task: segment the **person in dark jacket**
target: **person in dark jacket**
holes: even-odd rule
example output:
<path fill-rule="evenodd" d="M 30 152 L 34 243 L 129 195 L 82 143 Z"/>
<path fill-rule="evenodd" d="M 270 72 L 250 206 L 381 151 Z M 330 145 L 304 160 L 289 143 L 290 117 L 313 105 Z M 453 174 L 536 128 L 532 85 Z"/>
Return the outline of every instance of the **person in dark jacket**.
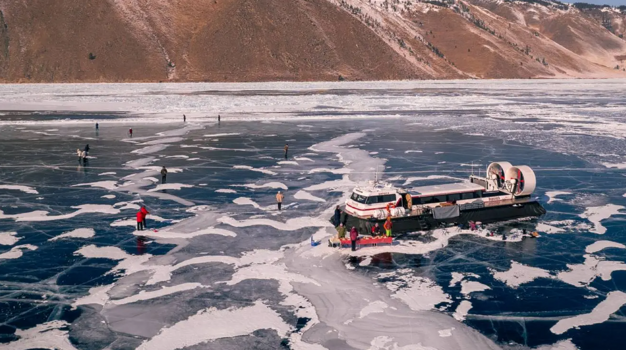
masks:
<path fill-rule="evenodd" d="M 350 231 L 351 246 L 351 250 L 354 251 L 356 250 L 356 242 L 358 237 L 358 233 L 355 227 L 353 226 Z"/>
<path fill-rule="evenodd" d="M 371 232 L 372 236 L 378 236 L 382 234 L 381 228 L 380 227 L 378 223 L 377 223 L 373 226 L 372 227 Z"/>
<path fill-rule="evenodd" d="M 140 212 L 142 215 L 142 223 L 143 229 L 146 229 L 147 227 L 146 221 L 146 217 L 149 213 L 146 208 L 145 206 L 142 206 L 140 210 Z"/>
<path fill-rule="evenodd" d="M 140 231 L 144 229 L 143 224 L 144 219 L 143 217 L 143 213 L 140 211 L 138 211 L 136 215 L 137 225 L 137 230 Z"/>
<path fill-rule="evenodd" d="M 334 222 L 335 227 L 339 226 L 341 223 L 341 210 L 339 206 L 336 206 L 336 208 L 334 214 Z"/>
<path fill-rule="evenodd" d="M 86 157 L 88 154 L 90 149 L 89 144 L 87 144 L 84 149 Z"/>
<path fill-rule="evenodd" d="M 288 153 L 289 147 L 287 143 L 284 148 L 284 158 L 287 159 L 288 157 Z"/>
<path fill-rule="evenodd" d="M 166 183 L 166 177 L 168 172 L 165 166 L 163 166 L 161 170 L 161 176 L 163 185 L 164 184 Z"/>

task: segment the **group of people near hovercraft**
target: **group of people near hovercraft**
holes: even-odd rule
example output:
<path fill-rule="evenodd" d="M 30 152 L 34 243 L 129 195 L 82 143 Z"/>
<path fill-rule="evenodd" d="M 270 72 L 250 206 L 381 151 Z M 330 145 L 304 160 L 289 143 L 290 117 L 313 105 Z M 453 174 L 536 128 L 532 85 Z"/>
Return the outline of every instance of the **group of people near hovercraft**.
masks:
<path fill-rule="evenodd" d="M 346 238 L 346 234 L 347 230 L 345 224 L 346 219 L 345 212 L 344 214 L 338 205 L 336 207 L 333 219 L 334 224 L 337 231 L 337 238 L 341 240 Z M 372 237 L 380 236 L 384 235 L 391 238 L 393 224 L 391 220 L 391 216 L 388 216 L 384 224 L 383 223 L 384 234 L 383 232 L 379 224 L 380 223 L 375 223 L 371 228 L 370 232 Z M 352 226 L 349 232 L 349 236 L 351 243 L 351 247 L 352 251 L 356 251 L 356 243 L 358 239 L 359 234 L 355 226 Z"/>

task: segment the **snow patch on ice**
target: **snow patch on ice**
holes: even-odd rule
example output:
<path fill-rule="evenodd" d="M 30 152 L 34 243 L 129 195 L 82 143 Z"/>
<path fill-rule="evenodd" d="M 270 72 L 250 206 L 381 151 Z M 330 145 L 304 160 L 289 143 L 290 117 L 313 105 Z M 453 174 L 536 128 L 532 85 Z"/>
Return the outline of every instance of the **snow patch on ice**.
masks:
<path fill-rule="evenodd" d="M 172 350 L 187 347 L 222 338 L 227 338 L 245 335 L 260 329 L 274 329 L 280 337 L 284 337 L 292 329 L 282 319 L 279 314 L 258 300 L 253 306 L 241 308 L 232 308 L 221 310 L 214 308 L 202 310 L 185 320 L 163 329 L 158 335 L 142 343 L 138 350 Z"/>
<path fill-rule="evenodd" d="M 323 172 L 342 175 L 351 173 L 351 169 L 347 168 L 332 169 L 326 168 L 316 168 L 309 171 L 309 174 L 320 173 L 325 173 Z"/>
<path fill-rule="evenodd" d="M 38 247 L 30 244 L 26 244 L 22 245 L 14 246 L 10 251 L 0 254 L 0 260 L 18 259 L 19 258 L 23 255 L 23 251 L 25 250 L 29 250 L 33 251 L 38 249 Z"/>
<path fill-rule="evenodd" d="M 306 217 L 302 217 L 290 219 L 285 222 L 281 222 L 269 219 L 249 219 L 240 221 L 227 216 L 224 216 L 217 219 L 218 222 L 235 227 L 265 226 L 270 226 L 276 228 L 274 229 L 291 231 L 298 230 L 305 228 L 316 227 L 333 227 L 330 223 L 318 218 Z"/>
<path fill-rule="evenodd" d="M 607 248 L 615 248 L 626 249 L 626 246 L 623 244 L 615 242 L 605 240 L 601 240 L 593 243 L 587 246 L 585 250 L 588 253 L 595 253 Z"/>
<path fill-rule="evenodd" d="M 461 321 L 465 320 L 466 316 L 468 315 L 469 311 L 472 307 L 472 303 L 470 301 L 466 300 L 462 300 L 458 306 L 453 314 L 453 316 L 456 320 Z"/>
<path fill-rule="evenodd" d="M 121 211 L 109 205 L 83 204 L 85 205 L 74 206 L 71 208 L 79 209 L 75 212 L 67 214 L 55 216 L 49 216 L 47 211 L 36 211 L 18 214 L 7 215 L 0 209 L 0 219 L 13 219 L 19 222 L 36 222 L 69 219 L 82 214 L 93 213 L 117 214 Z"/>
<path fill-rule="evenodd" d="M 475 292 L 479 292 L 491 289 L 490 287 L 486 285 L 479 282 L 473 281 L 462 281 L 461 284 L 461 294 L 467 296 L 471 293 Z"/>
<path fill-rule="evenodd" d="M 66 232 L 58 236 L 52 238 L 47 241 L 53 241 L 65 238 L 90 238 L 94 236 L 95 236 L 95 230 L 92 228 L 81 228 Z"/>
<path fill-rule="evenodd" d="M 117 197 L 114 195 L 104 195 L 100 197 L 102 198 L 109 199 L 113 199 Z"/>
<path fill-rule="evenodd" d="M 370 303 L 360 311 L 359 316 L 359 318 L 363 318 L 371 314 L 384 312 L 384 310 L 388 308 L 388 306 L 385 302 L 381 301 L 375 301 Z"/>
<path fill-rule="evenodd" d="M 212 138 L 217 137 L 232 136 L 236 136 L 241 134 L 239 133 L 218 133 L 214 134 L 207 134 L 202 136 Z"/>
<path fill-rule="evenodd" d="M 234 185 L 231 186 L 236 187 L 244 187 L 254 189 L 266 188 L 279 189 L 288 190 L 288 187 L 284 184 L 280 182 L 269 182 L 260 185 L 254 184 Z"/>
<path fill-rule="evenodd" d="M 101 188 L 109 190 L 115 190 L 118 188 L 117 183 L 117 181 L 98 181 L 100 182 L 84 183 L 72 185 L 72 187 L 78 187 L 85 186 Z"/>
<path fill-rule="evenodd" d="M 4 189 L 5 190 L 12 190 L 21 191 L 30 194 L 38 194 L 39 192 L 33 188 L 28 186 L 18 185 L 0 185 L 0 190 Z"/>
<path fill-rule="evenodd" d="M 417 311 L 423 310 L 424 311 L 435 309 L 438 304 L 451 302 L 450 296 L 443 292 L 443 289 L 433 281 L 425 277 L 412 275 L 410 269 L 402 269 L 395 272 L 393 276 L 393 280 L 385 283 L 386 287 L 393 292 L 392 297 L 402 300 L 411 309 Z"/>
<path fill-rule="evenodd" d="M 132 303 L 139 301 L 148 300 L 153 299 L 172 294 L 184 291 L 186 291 L 198 288 L 207 288 L 199 283 L 184 283 L 179 285 L 171 286 L 166 286 L 158 290 L 151 291 L 147 292 L 145 291 L 141 291 L 134 295 L 122 299 L 114 300 L 110 301 L 111 304 L 118 305 L 122 305 Z"/>
<path fill-rule="evenodd" d="M 326 200 L 322 198 L 313 195 L 303 190 L 299 190 L 294 196 L 294 198 L 299 199 L 312 201 L 319 202 L 326 202 Z"/>
<path fill-rule="evenodd" d="M 536 229 L 539 232 L 550 234 L 562 233 L 565 232 L 565 229 L 560 228 L 553 226 L 541 222 L 537 224 Z"/>
<path fill-rule="evenodd" d="M 607 204 L 603 206 L 593 207 L 587 207 L 584 213 L 579 215 L 581 218 L 585 218 L 595 225 L 590 231 L 591 232 L 599 234 L 603 234 L 606 233 L 606 228 L 602 226 L 601 221 L 609 218 L 613 215 L 624 215 L 619 211 L 624 208 L 623 206 L 611 204 Z"/>
<path fill-rule="evenodd" d="M 500 272 L 490 268 L 494 278 L 506 284 L 512 288 L 516 288 L 524 284 L 531 282 L 538 278 L 553 278 L 547 270 L 529 266 L 512 260 L 510 270 Z"/>
<path fill-rule="evenodd" d="M 17 232 L 0 232 L 0 245 L 12 246 L 13 245 L 23 238 L 24 237 L 17 237 Z"/>
<path fill-rule="evenodd" d="M 563 191 L 549 191 L 545 193 L 548 198 L 547 204 L 548 202 L 548 204 L 552 203 L 556 201 L 562 201 L 562 199 L 556 198 L 557 196 L 564 195 L 568 195 L 572 194 L 571 192 Z"/>
<path fill-rule="evenodd" d="M 354 188 L 356 184 L 351 179 L 350 181 L 349 175 L 343 175 L 343 178 L 340 180 L 332 180 L 317 184 L 306 187 L 304 190 L 309 191 L 327 190 L 336 191 L 341 191 Z"/>
<path fill-rule="evenodd" d="M 236 165 L 232 167 L 235 169 L 243 169 L 252 171 L 259 172 L 269 175 L 277 175 L 277 173 L 263 168 L 255 168 L 250 166 L 242 165 Z"/>
<path fill-rule="evenodd" d="M 409 177 L 408 177 L 404 183 L 404 186 L 410 185 L 412 182 L 427 180 L 442 179 L 465 180 L 463 179 L 462 179 L 445 175 L 431 175 L 427 176 Z"/>
<path fill-rule="evenodd" d="M 49 321 L 26 330 L 16 329 L 15 333 L 20 339 L 9 343 L 7 349 L 18 350 L 25 350 L 37 348 L 45 349 L 68 350 L 76 350 L 76 349 L 69 340 L 68 331 L 69 324 L 64 321 Z"/>
<path fill-rule="evenodd" d="M 233 194 L 237 193 L 237 191 L 232 189 L 218 189 L 214 191 L 217 193 L 226 193 Z"/>
<path fill-rule="evenodd" d="M 573 317 L 560 320 L 550 329 L 553 334 L 562 334 L 572 328 L 602 323 L 608 320 L 611 315 L 619 310 L 622 306 L 626 304 L 626 293 L 619 291 L 613 291 L 608 294 L 606 299 L 598 304 L 590 313 L 578 315 Z"/>
<path fill-rule="evenodd" d="M 148 192 L 155 192 L 165 190 L 180 190 L 183 188 L 190 188 L 194 187 L 193 185 L 177 183 L 168 183 L 164 184 L 160 184 L 158 185 L 153 189 L 148 190 Z"/>

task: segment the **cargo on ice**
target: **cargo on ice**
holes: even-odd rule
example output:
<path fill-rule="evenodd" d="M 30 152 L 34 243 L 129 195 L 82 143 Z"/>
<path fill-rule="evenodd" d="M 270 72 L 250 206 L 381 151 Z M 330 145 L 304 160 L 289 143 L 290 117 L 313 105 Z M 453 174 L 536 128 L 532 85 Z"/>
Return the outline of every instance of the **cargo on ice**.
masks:
<path fill-rule="evenodd" d="M 426 230 L 445 225 L 461 224 L 465 225 L 471 222 L 491 223 L 516 219 L 539 217 L 546 213 L 545 209 L 531 196 L 536 186 L 536 176 L 529 166 L 514 166 L 507 162 L 494 162 L 489 165 L 485 177 L 473 175 L 465 182 L 426 186 L 407 189 L 397 188 L 387 183 L 372 181 L 366 186 L 355 188 L 343 209 L 344 214 L 340 219 L 346 228 L 356 227 L 359 234 L 368 235 L 372 232 L 372 227 L 378 223 L 381 228 L 389 218 L 392 223 L 392 235 L 414 231 Z"/>

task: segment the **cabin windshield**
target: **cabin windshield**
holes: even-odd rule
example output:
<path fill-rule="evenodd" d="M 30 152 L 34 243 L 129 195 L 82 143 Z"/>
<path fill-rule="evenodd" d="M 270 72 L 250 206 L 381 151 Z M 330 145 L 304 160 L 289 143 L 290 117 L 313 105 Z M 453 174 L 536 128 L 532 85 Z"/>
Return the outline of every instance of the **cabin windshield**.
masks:
<path fill-rule="evenodd" d="M 382 203 L 395 202 L 396 198 L 396 194 L 386 195 L 372 196 L 368 197 L 354 193 L 353 193 L 351 197 L 352 200 L 359 203 L 364 204 L 371 204 Z"/>
<path fill-rule="evenodd" d="M 359 203 L 364 204 L 366 203 L 367 197 L 360 195 L 356 193 L 353 193 L 351 197 L 351 200 L 355 201 Z"/>

